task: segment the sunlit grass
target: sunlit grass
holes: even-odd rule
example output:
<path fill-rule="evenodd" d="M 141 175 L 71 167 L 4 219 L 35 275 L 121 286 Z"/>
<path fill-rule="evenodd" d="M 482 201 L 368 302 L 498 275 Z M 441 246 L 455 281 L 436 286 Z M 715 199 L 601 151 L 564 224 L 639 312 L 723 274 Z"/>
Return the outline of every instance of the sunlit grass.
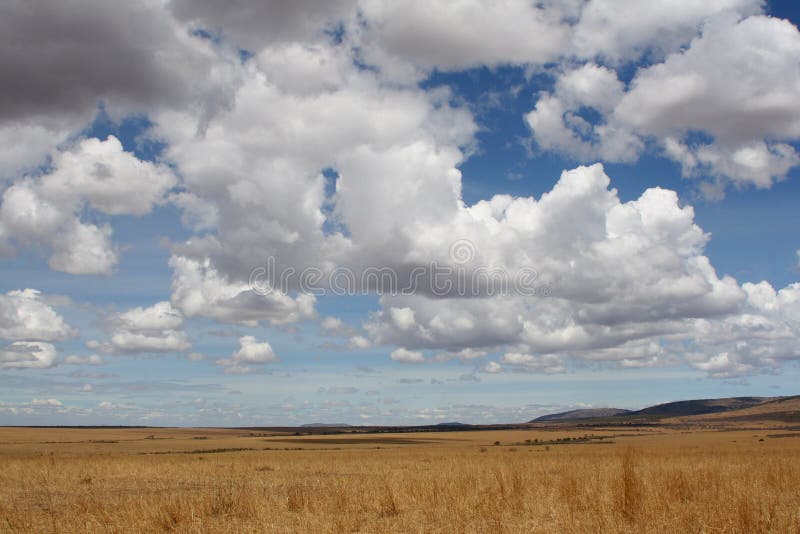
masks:
<path fill-rule="evenodd" d="M 117 443 L 97 443 L 110 438 L 110 431 L 22 431 L 15 443 L 13 430 L 2 430 L 0 448 L 0 532 L 596 532 L 800 532 L 800 438 L 771 438 L 751 431 L 678 433 L 674 432 L 605 432 L 614 443 L 566 442 L 556 445 L 535 445 L 534 439 L 551 442 L 560 437 L 578 437 L 578 432 L 507 431 L 404 435 L 368 436 L 356 445 L 331 435 L 331 447 L 316 435 L 305 448 L 299 438 L 270 438 L 231 432 L 210 433 L 207 440 L 192 439 L 205 431 L 160 431 L 164 439 L 148 439 L 135 431 L 115 430 Z M 399 437 L 408 438 L 411 444 L 397 444 Z"/>

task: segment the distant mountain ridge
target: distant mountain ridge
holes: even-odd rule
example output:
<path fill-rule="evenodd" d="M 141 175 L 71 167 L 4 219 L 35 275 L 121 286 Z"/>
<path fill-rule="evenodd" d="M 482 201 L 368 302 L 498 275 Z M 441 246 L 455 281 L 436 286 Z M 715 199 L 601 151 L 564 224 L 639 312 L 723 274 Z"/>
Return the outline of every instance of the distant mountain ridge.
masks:
<path fill-rule="evenodd" d="M 683 400 L 659 404 L 634 411 L 614 408 L 581 409 L 545 415 L 534 419 L 528 423 L 570 421 L 603 418 L 610 418 L 614 420 L 633 420 L 643 418 L 664 418 L 698 416 L 724 413 L 750 409 L 766 404 L 793 398 L 795 397 L 732 397 L 728 398 Z"/>
<path fill-rule="evenodd" d="M 669 422 L 682 423 L 701 423 L 705 424 L 727 422 L 747 422 L 768 420 L 773 421 L 780 421 L 786 423 L 800 423 L 800 396 L 785 396 L 770 398 L 757 404 L 741 408 L 698 415 L 669 417 L 662 420 Z"/>
<path fill-rule="evenodd" d="M 630 412 L 626 415 L 684 416 L 709 414 L 741 409 L 748 408 L 767 402 L 776 400 L 780 397 L 730 397 L 732 398 L 704 399 L 677 401 L 665 403 Z"/>

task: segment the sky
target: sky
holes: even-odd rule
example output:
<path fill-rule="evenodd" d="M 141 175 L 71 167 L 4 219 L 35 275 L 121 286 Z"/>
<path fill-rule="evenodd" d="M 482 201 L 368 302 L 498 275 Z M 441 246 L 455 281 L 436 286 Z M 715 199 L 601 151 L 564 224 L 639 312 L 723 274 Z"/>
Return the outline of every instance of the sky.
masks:
<path fill-rule="evenodd" d="M 278 426 L 321 422 L 359 425 L 523 422 L 546 413 L 586 407 L 637 408 L 677 399 L 798 394 L 800 379 L 800 10 L 792 1 L 728 0 L 401 1 L 373 0 L 295 1 L 136 0 L 119 4 L 95 0 L 10 0 L 0 6 L 0 425 Z"/>

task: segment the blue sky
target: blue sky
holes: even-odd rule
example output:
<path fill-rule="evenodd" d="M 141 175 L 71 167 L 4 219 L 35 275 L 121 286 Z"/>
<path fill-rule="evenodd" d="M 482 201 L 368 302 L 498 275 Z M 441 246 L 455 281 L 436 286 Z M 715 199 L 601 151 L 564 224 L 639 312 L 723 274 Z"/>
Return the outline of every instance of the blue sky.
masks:
<path fill-rule="evenodd" d="M 799 10 L 791 3 L 730 0 L 712 5 L 686 0 L 630 4 L 624 17 L 607 1 L 490 4 L 350 1 L 285 9 L 257 1 L 226 9 L 209 2 L 137 3 L 118 11 L 93 0 L 45 7 L 34 15 L 0 7 L 8 32 L 0 59 L 6 81 L 0 101 L 0 424 L 282 425 L 327 422 L 358 424 L 484 423 L 524 421 L 545 413 L 586 406 L 633 408 L 681 398 L 795 394 L 800 371 L 799 213 L 800 197 Z M 408 282 L 411 270 L 442 266 L 473 277 L 479 268 L 493 268 L 511 277 L 534 271 L 536 295 L 434 294 L 423 287 L 407 296 L 361 284 L 349 295 L 333 295 L 330 286 L 311 298 L 296 285 L 264 296 L 250 290 L 249 277 L 269 257 L 282 272 L 317 270 L 324 281 L 341 268 L 362 280 L 365 269 L 386 269 Z M 468 261 L 454 255 L 455 243 L 468 247 Z M 48 53 L 48 42 L 62 42 L 59 54 Z"/>

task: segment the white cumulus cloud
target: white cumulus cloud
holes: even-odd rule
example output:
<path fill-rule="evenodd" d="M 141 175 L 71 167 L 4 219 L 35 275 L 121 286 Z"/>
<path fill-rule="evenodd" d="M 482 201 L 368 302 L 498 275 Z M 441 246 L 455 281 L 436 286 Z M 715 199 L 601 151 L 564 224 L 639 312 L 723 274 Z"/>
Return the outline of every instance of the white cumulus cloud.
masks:
<path fill-rule="evenodd" d="M 224 372 L 236 374 L 247 374 L 254 371 L 251 365 L 257 366 L 276 362 L 280 361 L 270 344 L 266 341 L 262 342 L 257 341 L 254 336 L 244 336 L 239 339 L 239 349 L 232 354 L 230 358 L 217 360 L 215 364 L 227 367 Z"/>
<path fill-rule="evenodd" d="M 76 332 L 65 321 L 46 301 L 42 294 L 34 289 L 13 290 L 5 294 L 0 294 L 0 338 L 16 341 L 60 341 L 73 336 Z"/>
<path fill-rule="evenodd" d="M 709 19 L 702 27 L 702 33 L 688 41 L 685 49 L 674 50 L 659 62 L 640 68 L 625 91 L 613 70 L 589 63 L 558 75 L 554 90 L 542 93 L 534 108 L 525 118 L 540 149 L 554 151 L 582 160 L 633 161 L 643 152 L 647 141 L 653 139 L 667 157 L 679 162 L 685 176 L 700 176 L 711 182 L 700 188 L 710 196 L 719 198 L 727 184 L 768 188 L 800 163 L 800 156 L 790 143 L 800 138 L 800 106 L 794 96 L 800 86 L 800 67 L 795 59 L 800 52 L 800 31 L 788 21 L 760 15 L 741 18 L 739 11 L 733 10 L 725 15 Z M 600 118 L 587 118 L 581 113 L 585 108 L 592 108 Z M 749 13 L 748 2 L 739 2 Z"/>
<path fill-rule="evenodd" d="M 145 215 L 157 204 L 161 202 L 166 191 L 176 183 L 176 178 L 166 166 L 143 161 L 124 151 L 120 141 L 110 135 L 107 140 L 85 139 L 71 150 L 60 152 L 55 156 L 51 171 L 41 176 L 27 178 L 14 184 L 4 192 L 0 209 L 0 222 L 7 239 L 24 246 L 42 246 L 51 248 L 50 265 L 52 269 L 75 274 L 110 274 L 118 259 L 117 251 L 111 242 L 112 228 L 107 224 L 98 225 L 82 220 L 81 212 L 88 206 L 107 215 Z"/>
<path fill-rule="evenodd" d="M 41 342 L 26 342 L 18 341 L 0 348 L 0 368 L 13 369 L 40 369 L 52 367 L 56 365 L 56 349 L 52 344 Z"/>
<path fill-rule="evenodd" d="M 108 324 L 112 330 L 108 341 L 91 341 L 87 344 L 90 348 L 113 354 L 159 353 L 180 352 L 189 349 L 191 345 L 185 332 L 181 329 L 183 324 L 183 317 L 179 311 L 173 308 L 169 302 L 164 301 L 147 308 L 138 307 L 114 315 L 107 320 Z"/>

